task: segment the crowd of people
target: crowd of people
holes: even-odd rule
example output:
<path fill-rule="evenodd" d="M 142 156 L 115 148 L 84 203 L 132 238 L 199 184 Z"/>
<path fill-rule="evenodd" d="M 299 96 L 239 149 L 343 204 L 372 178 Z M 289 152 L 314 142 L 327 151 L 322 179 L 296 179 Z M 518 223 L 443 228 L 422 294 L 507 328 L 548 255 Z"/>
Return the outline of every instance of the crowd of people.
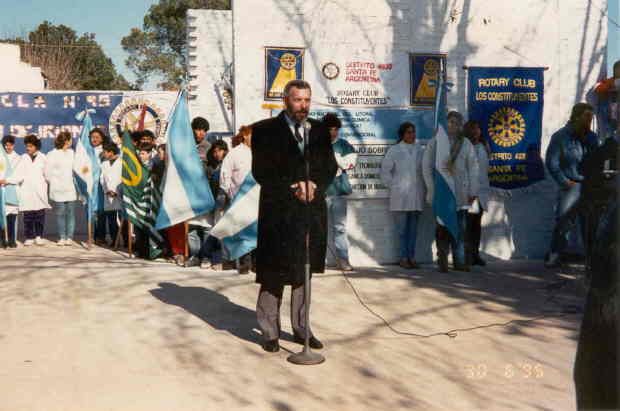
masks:
<path fill-rule="evenodd" d="M 256 282 L 260 284 L 256 311 L 265 352 L 279 351 L 280 313 L 284 287 L 291 285 L 291 322 L 295 341 L 319 350 L 324 345 L 310 330 L 306 315 L 310 296 L 307 276 L 325 271 L 327 248 L 333 251 L 336 266 L 343 271 L 351 271 L 347 233 L 347 197 L 353 192 L 348 173 L 356 167 L 357 155 L 353 145 L 338 136 L 343 124 L 335 113 L 328 113 L 320 120 L 308 119 L 311 96 L 310 84 L 301 80 L 292 80 L 284 89 L 284 110 L 277 116 L 241 128 L 230 146 L 223 140 L 208 141 L 209 122 L 199 116 L 192 121 L 196 152 L 202 163 L 215 204 L 213 211 L 158 232 L 160 252 L 181 266 L 224 269 L 233 264 L 219 239 L 211 235 L 212 229 L 222 217 L 250 175 L 260 186 L 256 249 L 238 259 L 237 268 L 240 274 L 256 273 Z M 438 172 L 439 167 L 450 175 L 453 227 L 436 217 L 437 266 L 440 272 L 449 272 L 448 256 L 451 250 L 454 270 L 470 271 L 472 265 L 486 265 L 480 254 L 481 220 L 489 205 L 489 146 L 476 119 L 465 120 L 460 112 L 452 111 L 447 114 L 446 133 L 431 139 L 425 146 L 416 141 L 416 125 L 407 121 L 398 126 L 398 142 L 390 147 L 382 161 L 380 177 L 389 191 L 389 206 L 398 235 L 399 265 L 406 270 L 419 268 L 416 258 L 417 233 L 420 214 L 427 205 L 432 205 L 437 216 L 438 192 L 446 191 Z M 614 242 L 617 230 L 610 217 L 585 221 L 591 214 L 600 192 L 609 199 L 605 177 L 608 169 L 616 170 L 620 121 L 614 121 L 615 133 L 601 145 L 591 126 L 594 110 L 590 104 L 578 103 L 573 108 L 567 124 L 552 136 L 545 160 L 547 168 L 559 187 L 557 219 L 545 265 L 556 266 L 566 245 L 566 235 L 580 219 L 587 253 L 597 256 L 592 266 L 602 269 L 601 262 L 617 268 L 617 250 L 607 243 Z M 5 248 L 17 247 L 17 214 L 23 214 L 25 246 L 44 245 L 45 211 L 51 208 L 56 219 L 58 246 L 74 246 L 77 194 L 71 134 L 62 131 L 54 140 L 55 149 L 46 154 L 41 152 L 41 139 L 29 134 L 24 140 L 26 152 L 21 156 L 15 153 L 15 136 L 6 136 L 1 140 L 12 172 L 0 181 L 0 186 L 19 192 L 18 201 L 6 202 L 6 228 L 0 240 Z M 90 141 L 101 167 L 99 205 L 95 223 L 94 243 L 103 246 L 127 245 L 131 234 L 124 223 L 123 161 L 120 147 L 108 138 L 100 128 L 90 131 Z M 156 145 L 154 135 L 148 130 L 132 132 L 131 139 L 143 168 L 147 170 L 153 185 L 161 190 L 167 160 L 165 144 Z M 139 257 L 153 258 L 151 237 L 143 227 L 135 230 L 135 250 Z M 617 283 L 617 277 L 601 275 L 607 282 Z M 586 375 L 589 371 L 579 365 L 577 374 Z M 607 214 L 615 217 L 618 208 L 614 205 Z M 605 303 L 589 297 L 589 305 Z M 581 359 L 589 349 L 580 347 Z M 334 233 L 328 241 L 328 230 Z"/>
<path fill-rule="evenodd" d="M 4 136 L 2 142 L 13 171 L 0 185 L 18 188 L 19 204 L 7 204 L 7 234 L 0 236 L 0 244 L 7 249 L 17 247 L 17 214 L 23 214 L 24 246 L 42 245 L 46 210 L 51 209 L 56 221 L 58 246 L 74 246 L 76 211 L 79 196 L 74 175 L 74 153 L 72 136 L 63 130 L 54 140 L 54 149 L 47 153 L 41 153 L 41 140 L 35 135 L 25 136 L 24 143 L 26 152 L 20 156 L 15 151 L 15 136 Z M 208 141 L 209 122 L 201 116 L 192 121 L 193 137 L 216 203 L 213 212 L 166 229 L 161 236 L 166 240 L 159 245 L 166 256 L 179 265 L 189 267 L 197 266 L 219 270 L 233 266 L 219 240 L 210 235 L 210 230 L 219 220 L 252 169 L 252 143 L 253 125 L 243 126 L 233 138 L 231 147 L 222 139 Z M 488 174 L 490 148 L 476 119 L 465 122 L 461 113 L 454 111 L 448 113 L 447 129 L 450 149 L 447 168 L 454 177 L 459 235 L 454 237 L 443 224 L 436 224 L 437 263 L 440 271 L 447 272 L 450 248 L 454 270 L 470 271 L 472 265 L 486 265 L 480 254 L 482 215 L 488 208 L 490 188 Z M 381 179 L 389 191 L 389 206 L 398 235 L 399 265 L 405 269 L 417 269 L 416 248 L 419 217 L 424 208 L 433 202 L 436 138 L 424 145 L 416 141 L 416 124 L 405 122 L 399 126 L 397 143 L 390 147 L 381 164 Z M 562 251 L 566 246 L 566 237 L 577 221 L 584 218 L 584 207 L 578 207 L 583 178 L 581 163 L 597 146 L 598 136 L 590 130 L 593 113 L 592 105 L 581 103 L 575 105 L 567 125 L 552 136 L 546 159 L 547 169 L 560 187 L 556 222 L 546 266 L 557 265 Z M 121 149 L 99 127 L 90 131 L 90 140 L 101 166 L 99 206 L 94 225 L 94 242 L 100 246 L 128 245 L 128 231 L 123 219 Z M 357 155 L 353 145 L 338 136 L 343 123 L 335 113 L 327 113 L 320 122 L 328 130 L 337 167 L 336 175 L 325 193 L 329 229 L 332 233 L 328 247 L 334 255 L 336 268 L 351 272 L 347 231 L 347 196 L 353 192 L 347 173 L 356 167 Z M 151 130 L 134 131 L 131 136 L 142 165 L 149 171 L 156 185 L 161 186 L 165 170 L 166 144 L 157 145 Z M 147 235 L 136 229 L 134 249 L 139 257 L 149 258 Z M 240 258 L 237 267 L 240 273 L 247 274 L 255 267 L 254 252 Z M 587 239 L 586 224 L 582 222 L 583 239 Z"/>
<path fill-rule="evenodd" d="M 2 143 L 12 170 L 8 177 L 0 181 L 1 186 L 16 189 L 18 201 L 6 204 L 6 228 L 0 236 L 0 245 L 4 248 L 17 248 L 17 215 L 22 213 L 24 246 L 44 245 L 45 220 L 46 210 L 50 209 L 56 220 L 57 233 L 49 233 L 52 237 L 57 236 L 57 246 L 75 246 L 76 208 L 81 204 L 78 186 L 79 182 L 74 176 L 74 159 L 73 140 L 70 133 L 62 131 L 54 139 L 54 149 L 47 153 L 41 153 L 41 141 L 35 134 L 24 137 L 25 153 L 20 155 L 15 152 L 16 137 L 9 135 L 3 137 Z M 179 265 L 187 267 L 196 266 L 221 270 L 225 262 L 232 268 L 234 262 L 226 261 L 219 240 L 209 235 L 209 231 L 222 215 L 230 200 L 236 194 L 245 176 L 251 170 L 251 127 L 243 127 L 238 135 L 233 138 L 230 154 L 228 145 L 224 140 L 208 141 L 209 122 L 201 117 L 197 117 L 191 122 L 197 151 L 203 165 L 215 202 L 215 208 L 209 214 L 197 217 L 184 224 L 179 224 L 163 231 L 162 236 L 165 240 L 160 246 L 164 255 Z M 94 243 L 99 246 L 128 248 L 129 234 L 123 209 L 122 188 L 123 159 L 120 146 L 113 141 L 99 128 L 94 128 L 88 136 L 101 169 L 100 178 L 97 183 L 98 205 L 94 220 Z M 161 190 L 166 160 L 166 144 L 156 144 L 154 135 L 149 129 L 131 132 L 131 139 L 142 167 L 149 172 L 154 184 Z M 145 232 L 137 227 L 132 238 L 136 257 L 150 258 L 148 249 L 151 245 Z M 242 257 L 238 272 L 248 274 L 252 266 L 251 255 Z"/>

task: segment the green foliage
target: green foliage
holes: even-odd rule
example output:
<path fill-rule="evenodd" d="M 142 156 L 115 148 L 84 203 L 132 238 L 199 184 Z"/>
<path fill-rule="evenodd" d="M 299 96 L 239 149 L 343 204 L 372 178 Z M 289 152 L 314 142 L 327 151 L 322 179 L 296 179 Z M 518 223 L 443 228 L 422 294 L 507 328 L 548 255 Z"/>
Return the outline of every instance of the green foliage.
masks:
<path fill-rule="evenodd" d="M 53 25 L 49 21 L 45 21 L 27 35 L 27 39 L 19 38 L 8 39 L 3 41 L 20 45 L 22 58 L 26 62 L 36 67 L 40 67 L 47 79 L 49 88 L 59 90 L 129 90 L 133 88 L 122 75 L 118 74 L 112 61 L 104 52 L 95 39 L 95 33 L 85 33 L 80 36 L 72 29 L 64 25 Z"/>
<path fill-rule="evenodd" d="M 152 76 L 159 76 L 164 80 L 158 85 L 164 89 L 178 89 L 183 82 L 187 68 L 187 25 L 186 14 L 188 9 L 231 9 L 230 0 L 160 0 L 158 4 L 152 5 L 144 19 L 142 30 L 135 28 L 121 41 L 124 50 L 129 53 L 129 57 L 126 61 L 127 66 L 135 73 L 137 80 L 136 84 L 140 87 Z"/>

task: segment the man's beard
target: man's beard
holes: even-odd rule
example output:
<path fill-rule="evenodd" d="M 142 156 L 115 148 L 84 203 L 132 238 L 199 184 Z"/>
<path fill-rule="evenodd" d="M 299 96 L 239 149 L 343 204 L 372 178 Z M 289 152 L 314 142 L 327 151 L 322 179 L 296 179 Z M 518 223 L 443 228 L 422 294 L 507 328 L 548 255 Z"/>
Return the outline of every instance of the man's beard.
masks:
<path fill-rule="evenodd" d="M 302 122 L 308 117 L 308 111 L 300 110 L 296 111 L 292 111 L 292 110 L 287 108 L 287 111 L 291 119 L 301 123 Z"/>

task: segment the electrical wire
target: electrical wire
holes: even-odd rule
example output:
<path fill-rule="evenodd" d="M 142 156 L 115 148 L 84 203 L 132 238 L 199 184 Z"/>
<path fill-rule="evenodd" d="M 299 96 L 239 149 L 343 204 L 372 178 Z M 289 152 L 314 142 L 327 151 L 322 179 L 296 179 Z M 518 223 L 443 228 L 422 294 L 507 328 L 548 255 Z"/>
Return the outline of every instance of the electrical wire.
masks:
<path fill-rule="evenodd" d="M 394 334 L 420 338 L 430 338 L 440 336 L 446 336 L 452 338 L 456 338 L 459 333 L 468 332 L 481 329 L 496 327 L 505 327 L 514 324 L 520 323 L 524 324 L 538 321 L 549 318 L 559 318 L 574 314 L 578 314 L 580 310 L 575 310 L 571 308 L 562 312 L 550 313 L 536 317 L 521 319 L 516 319 L 501 323 L 493 323 L 465 328 L 455 329 L 428 334 L 422 334 L 406 331 L 401 331 L 392 326 L 389 321 L 369 307 L 363 300 L 344 270 L 340 269 L 342 275 L 353 292 L 360 304 L 371 314 L 382 321 Z M 339 261 L 332 248 L 328 244 L 328 249 L 336 261 Z M 545 303 L 552 301 L 550 296 Z"/>

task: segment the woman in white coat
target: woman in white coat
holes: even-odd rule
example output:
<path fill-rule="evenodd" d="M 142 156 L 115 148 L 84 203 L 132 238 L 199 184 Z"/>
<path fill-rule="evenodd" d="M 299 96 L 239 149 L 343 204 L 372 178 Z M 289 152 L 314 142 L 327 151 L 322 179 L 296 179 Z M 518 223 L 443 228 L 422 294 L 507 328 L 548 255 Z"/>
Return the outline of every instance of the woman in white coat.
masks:
<path fill-rule="evenodd" d="M 423 148 L 416 143 L 416 130 L 415 125 L 409 122 L 405 122 L 399 127 L 398 134 L 399 138 L 398 143 L 390 148 L 383 160 L 381 168 L 381 180 L 388 188 L 390 192 L 390 210 L 394 215 L 400 242 L 400 266 L 407 269 L 418 268 L 415 258 L 418 218 L 424 207 L 425 199 L 425 192 L 422 171 Z"/>
<path fill-rule="evenodd" d="M 41 146 L 41 141 L 34 135 L 29 135 L 25 137 L 24 142 L 26 149 L 26 153 L 22 155 L 18 165 L 11 176 L 4 180 L 0 180 L 0 185 L 11 184 L 20 184 L 20 211 L 23 212 L 24 222 L 24 233 L 26 240 L 24 245 L 29 246 L 34 244 L 43 245 L 42 235 L 44 231 L 45 215 L 45 210 L 50 208 L 48 201 L 48 185 L 44 176 L 44 172 L 47 159 L 45 155 L 39 151 Z"/>
<path fill-rule="evenodd" d="M 54 142 L 55 149 L 47 154 L 47 161 L 45 169 L 45 177 L 49 184 L 49 196 L 53 211 L 56 216 L 59 240 L 57 244 L 60 246 L 66 245 L 68 246 L 73 245 L 73 237 L 75 229 L 75 203 L 77 199 L 77 192 L 74 181 L 73 174 L 74 151 L 71 149 L 72 141 L 71 133 L 64 131 L 59 133 Z"/>
<path fill-rule="evenodd" d="M 478 196 L 470 208 L 467 217 L 467 231 L 466 240 L 468 244 L 466 247 L 467 257 L 471 265 L 476 265 L 485 266 L 486 262 L 481 258 L 479 253 L 481 236 L 481 221 L 483 213 L 488 210 L 489 190 L 490 188 L 488 175 L 489 161 L 489 149 L 487 143 L 482 137 L 482 133 L 479 123 L 475 120 L 470 120 L 463 126 L 463 133 L 469 139 L 473 146 L 478 161 L 479 171 L 478 175 L 479 179 L 479 187 Z"/>

